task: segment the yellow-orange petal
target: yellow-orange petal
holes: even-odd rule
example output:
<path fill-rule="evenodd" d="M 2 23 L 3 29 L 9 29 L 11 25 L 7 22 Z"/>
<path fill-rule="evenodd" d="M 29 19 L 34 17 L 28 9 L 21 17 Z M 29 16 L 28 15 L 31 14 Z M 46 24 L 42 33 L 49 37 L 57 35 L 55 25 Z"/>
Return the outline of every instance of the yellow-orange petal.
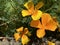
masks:
<path fill-rule="evenodd" d="M 21 40 L 23 45 L 27 44 L 30 40 L 26 35 L 23 35 Z"/>
<path fill-rule="evenodd" d="M 32 8 L 34 9 L 34 5 L 32 1 L 28 1 L 30 2 L 26 2 L 24 5 L 28 10 Z"/>
<path fill-rule="evenodd" d="M 24 34 L 28 34 L 26 35 L 31 36 L 31 34 L 28 29 L 29 28 L 25 28 L 24 30 Z"/>
<path fill-rule="evenodd" d="M 34 7 L 37 9 L 41 8 L 44 4 L 42 1 L 41 2 L 37 2 L 39 3 Z"/>
<path fill-rule="evenodd" d="M 27 34 L 29 32 L 27 27 L 26 29 L 25 27 L 24 32 L 24 34 Z"/>
<path fill-rule="evenodd" d="M 46 13 L 43 13 L 42 16 L 42 24 L 45 25 L 51 20 L 51 18 L 50 14 Z"/>
<path fill-rule="evenodd" d="M 55 45 L 55 43 L 48 41 L 48 45 Z"/>
<path fill-rule="evenodd" d="M 30 31 L 29 33 L 28 31 L 27 36 L 31 36 L 32 35 Z"/>
<path fill-rule="evenodd" d="M 15 30 L 18 32 L 19 32 L 23 31 L 23 27 L 21 27 Z"/>
<path fill-rule="evenodd" d="M 31 13 L 27 10 L 22 10 L 22 15 L 23 17 L 31 15 Z"/>
<path fill-rule="evenodd" d="M 33 16 L 31 16 L 33 20 L 39 20 L 42 15 L 42 11 L 38 10 L 39 11 L 35 11 L 32 15 Z"/>
<path fill-rule="evenodd" d="M 40 20 L 33 20 L 30 22 L 30 26 L 33 27 L 37 28 L 41 28 L 42 26 L 40 22 Z"/>
<path fill-rule="evenodd" d="M 36 34 L 38 38 L 43 38 L 45 35 L 45 30 L 43 29 L 38 29 Z"/>
<path fill-rule="evenodd" d="M 46 29 L 51 31 L 55 31 L 57 27 L 57 24 L 54 20 L 50 20 L 46 25 Z"/>
<path fill-rule="evenodd" d="M 19 33 L 15 33 L 14 36 L 15 40 L 18 41 L 21 37 Z"/>
<path fill-rule="evenodd" d="M 30 2 L 28 2 L 23 5 L 28 9 L 28 3 Z"/>

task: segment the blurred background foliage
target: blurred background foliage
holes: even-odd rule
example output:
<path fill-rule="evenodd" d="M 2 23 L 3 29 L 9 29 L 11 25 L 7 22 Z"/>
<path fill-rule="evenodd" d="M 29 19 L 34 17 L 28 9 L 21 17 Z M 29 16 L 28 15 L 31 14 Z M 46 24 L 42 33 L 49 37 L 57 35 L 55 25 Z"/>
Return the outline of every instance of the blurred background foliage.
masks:
<path fill-rule="evenodd" d="M 21 10 L 22 10 L 26 7 L 24 7 L 24 3 L 28 1 L 29 0 L 0 0 L 0 36 L 13 36 L 13 35 L 15 31 L 17 27 L 18 28 L 22 26 L 27 27 L 31 30 L 32 30 L 30 26 L 29 25 L 30 20 L 31 22 L 31 17 L 22 17 Z M 33 3 L 36 5 L 39 1 L 43 1 L 44 2 L 44 6 L 39 10 L 42 10 L 44 12 L 50 13 L 52 17 L 56 17 L 59 23 L 60 21 L 60 0 L 33 0 Z"/>

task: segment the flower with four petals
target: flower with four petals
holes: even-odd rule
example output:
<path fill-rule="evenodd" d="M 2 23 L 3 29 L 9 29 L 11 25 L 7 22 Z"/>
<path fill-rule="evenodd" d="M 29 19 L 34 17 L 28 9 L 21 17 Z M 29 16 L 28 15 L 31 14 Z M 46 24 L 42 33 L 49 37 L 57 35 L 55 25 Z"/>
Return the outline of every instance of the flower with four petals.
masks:
<path fill-rule="evenodd" d="M 55 31 L 57 27 L 57 23 L 54 21 L 50 15 L 51 14 L 45 13 L 43 13 L 41 19 L 42 20 L 33 20 L 31 21 L 30 26 L 33 27 L 38 28 L 37 32 L 36 33 L 38 38 L 43 38 L 45 35 L 45 30 Z"/>
<path fill-rule="evenodd" d="M 22 15 L 23 17 L 31 15 L 32 19 L 35 20 L 41 19 L 40 18 L 42 15 L 42 11 L 37 9 L 41 8 L 44 4 L 42 3 L 44 2 L 39 2 L 34 8 L 34 5 L 32 1 L 28 2 L 23 5 L 28 9 L 26 10 L 22 10 Z"/>
<path fill-rule="evenodd" d="M 20 38 L 21 40 L 23 45 L 28 43 L 30 39 L 27 37 L 28 32 L 29 34 L 28 28 L 24 28 L 23 30 L 23 27 L 18 28 L 16 31 L 18 32 L 14 34 L 14 37 L 17 42 Z"/>

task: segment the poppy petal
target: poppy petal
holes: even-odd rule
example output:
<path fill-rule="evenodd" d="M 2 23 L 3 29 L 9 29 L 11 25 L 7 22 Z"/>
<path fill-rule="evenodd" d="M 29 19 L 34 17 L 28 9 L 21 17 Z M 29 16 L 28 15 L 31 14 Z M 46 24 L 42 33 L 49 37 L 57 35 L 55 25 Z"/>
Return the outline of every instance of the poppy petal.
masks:
<path fill-rule="evenodd" d="M 22 10 L 22 15 L 23 17 L 31 15 L 29 11 L 27 10 Z"/>
<path fill-rule="evenodd" d="M 25 3 L 24 5 L 28 10 L 32 8 L 34 9 L 34 5 L 32 1 Z"/>
<path fill-rule="evenodd" d="M 18 32 L 19 32 L 23 31 L 23 27 L 21 27 L 15 30 Z"/>
<path fill-rule="evenodd" d="M 40 20 L 32 20 L 30 23 L 31 28 L 32 27 L 39 28 L 43 25 L 41 25 Z"/>
<path fill-rule="evenodd" d="M 18 41 L 21 37 L 19 33 L 15 33 L 14 36 L 15 40 Z"/>
<path fill-rule="evenodd" d="M 57 27 L 57 24 L 54 20 L 50 20 L 46 25 L 46 29 L 51 31 L 55 31 Z"/>
<path fill-rule="evenodd" d="M 43 29 L 38 29 L 37 32 L 37 37 L 39 38 L 43 38 L 45 35 L 45 30 Z"/>
<path fill-rule="evenodd" d="M 48 45 L 57 45 L 55 43 L 48 41 Z"/>
<path fill-rule="evenodd" d="M 37 11 L 32 15 L 32 19 L 35 20 L 39 20 L 42 15 L 42 11 L 39 10 Z"/>
<path fill-rule="evenodd" d="M 51 20 L 51 18 L 50 14 L 46 13 L 43 13 L 42 16 L 42 24 L 45 25 Z"/>
<path fill-rule="evenodd" d="M 30 40 L 26 35 L 23 35 L 21 40 L 23 45 L 27 44 Z"/>
<path fill-rule="evenodd" d="M 25 27 L 24 32 L 26 34 L 29 32 L 27 27 L 26 29 Z"/>
<path fill-rule="evenodd" d="M 41 8 L 44 4 L 43 2 L 39 2 L 35 7 L 37 9 Z"/>

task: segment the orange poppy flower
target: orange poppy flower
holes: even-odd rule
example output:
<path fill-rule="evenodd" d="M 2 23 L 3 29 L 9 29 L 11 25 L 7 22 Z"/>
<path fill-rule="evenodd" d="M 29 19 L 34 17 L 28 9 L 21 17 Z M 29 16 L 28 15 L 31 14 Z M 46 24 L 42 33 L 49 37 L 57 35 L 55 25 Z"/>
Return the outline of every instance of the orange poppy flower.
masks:
<path fill-rule="evenodd" d="M 30 39 L 25 35 L 29 33 L 28 28 L 25 28 L 23 31 L 23 27 L 18 28 L 16 31 L 18 32 L 14 34 L 14 37 L 17 42 L 21 37 L 21 40 L 23 45 L 26 44 L 27 44 L 27 41 L 28 43 Z"/>
<path fill-rule="evenodd" d="M 44 12 L 41 18 L 41 22 L 40 20 L 32 20 L 30 24 L 31 27 L 40 28 L 36 31 L 38 32 L 36 33 L 38 38 L 40 38 L 44 37 L 45 33 L 45 30 L 55 31 L 56 27 L 57 29 L 57 24 L 52 18 L 50 15 L 51 14 L 45 13 Z"/>
<path fill-rule="evenodd" d="M 42 12 L 43 11 L 37 10 L 43 6 L 43 2 L 39 2 L 35 7 L 34 9 L 34 5 L 32 1 L 28 2 L 23 5 L 28 9 L 26 10 L 22 10 L 22 15 L 23 17 L 31 15 L 31 16 L 33 20 L 37 20 L 40 19 L 41 15 L 42 17 Z"/>

